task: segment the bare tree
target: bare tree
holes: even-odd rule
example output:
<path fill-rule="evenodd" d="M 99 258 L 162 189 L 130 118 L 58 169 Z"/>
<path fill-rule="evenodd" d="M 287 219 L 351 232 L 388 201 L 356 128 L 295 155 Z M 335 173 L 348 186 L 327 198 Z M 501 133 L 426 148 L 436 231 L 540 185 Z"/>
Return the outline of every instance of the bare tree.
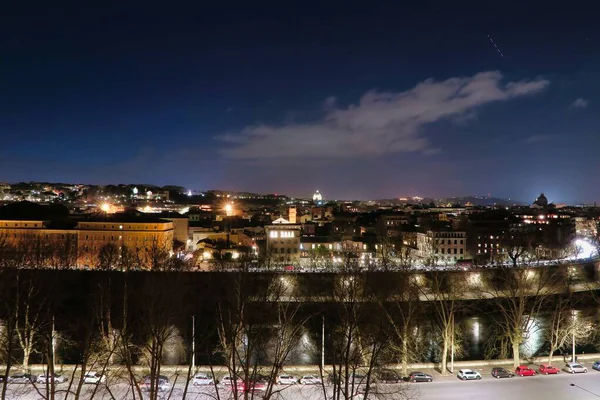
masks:
<path fill-rule="evenodd" d="M 24 371 L 29 371 L 29 361 L 37 343 L 38 339 L 38 335 L 45 323 L 44 316 L 44 309 L 47 298 L 41 291 L 42 283 L 36 279 L 36 274 L 29 271 L 23 271 L 23 273 L 16 273 L 16 280 L 19 289 L 16 293 L 14 312 L 14 316 L 16 323 L 16 335 L 23 354 L 21 365 Z"/>
<path fill-rule="evenodd" d="M 235 399 L 248 399 L 259 393 L 258 386 L 264 384 L 264 390 L 260 394 L 262 398 L 269 399 L 280 392 L 273 386 L 290 352 L 298 341 L 304 321 L 300 320 L 297 314 L 298 306 L 293 300 L 296 284 L 291 276 L 278 276 L 274 274 L 249 274 L 245 265 L 238 265 L 237 272 L 230 272 L 227 281 L 220 281 L 223 286 L 218 289 L 220 294 L 216 307 L 217 328 L 219 341 L 219 351 L 233 381 L 232 394 Z"/>
<path fill-rule="evenodd" d="M 484 275 L 488 281 L 482 286 L 481 293 L 485 298 L 492 299 L 501 316 L 496 322 L 502 335 L 499 345 L 506 344 L 510 346 L 514 366 L 517 367 L 520 363 L 520 347 L 533 329 L 539 329 L 534 323 L 538 316 L 541 308 L 553 294 L 559 292 L 564 288 L 557 286 L 556 277 L 556 271 L 551 268 L 537 269 L 527 268 L 514 262 L 512 266 L 504 266 L 489 270 Z"/>
<path fill-rule="evenodd" d="M 404 376 L 408 376 L 408 365 L 410 362 L 419 361 L 425 350 L 424 341 L 425 335 L 419 322 L 419 316 L 422 315 L 423 309 L 420 299 L 420 289 L 411 272 L 404 272 L 401 276 L 401 281 L 397 296 L 392 302 L 381 304 L 384 310 L 395 335 L 399 341 L 399 345 L 396 351 L 402 366 L 402 371 Z"/>
<path fill-rule="evenodd" d="M 576 311 L 572 308 L 573 304 L 571 301 L 558 298 L 547 323 L 544 330 L 544 335 L 549 345 L 549 358 L 548 363 L 552 365 L 553 355 L 557 350 L 563 348 L 573 340 L 581 345 L 590 339 L 595 330 L 594 325 L 590 319 L 586 317 L 576 315 Z"/>
<path fill-rule="evenodd" d="M 0 398 L 4 399 L 7 398 L 7 391 L 8 377 L 10 376 L 11 370 L 15 361 L 15 352 L 18 346 L 17 344 L 16 329 L 17 322 L 14 310 L 16 306 L 15 301 L 18 288 L 15 277 L 17 270 L 6 265 L 10 258 L 3 258 L 7 255 L 2 253 L 0 260 L 0 317 L 4 323 L 0 323 L 0 358 L 4 363 L 5 367 L 2 382 Z"/>
<path fill-rule="evenodd" d="M 461 273 L 455 273 L 440 271 L 433 271 L 426 274 L 427 279 L 421 285 L 417 282 L 422 296 L 434 310 L 434 320 L 441 339 L 441 351 L 440 358 L 442 375 L 447 375 L 448 371 L 447 364 L 449 351 L 453 351 L 456 344 L 456 316 L 461 307 L 460 299 L 465 292 L 466 286 Z"/>
<path fill-rule="evenodd" d="M 377 385 L 376 373 L 381 366 L 396 358 L 395 349 L 389 338 L 394 332 L 388 316 L 381 306 L 384 301 L 377 291 L 377 273 L 361 267 L 360 262 L 347 258 L 334 285 L 332 298 L 337 312 L 329 317 L 335 321 L 330 331 L 331 372 L 328 379 L 331 386 L 322 385 L 323 398 L 337 400 L 363 398 L 400 399 L 410 398 L 412 394 L 404 384 L 391 386 Z M 330 398 L 328 391 L 332 393 Z"/>

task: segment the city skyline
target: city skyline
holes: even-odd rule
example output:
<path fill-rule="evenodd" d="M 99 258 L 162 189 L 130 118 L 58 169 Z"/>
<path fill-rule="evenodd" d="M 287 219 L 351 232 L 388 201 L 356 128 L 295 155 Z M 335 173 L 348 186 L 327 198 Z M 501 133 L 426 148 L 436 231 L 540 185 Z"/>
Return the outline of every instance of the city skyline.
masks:
<path fill-rule="evenodd" d="M 469 3 L 451 7 L 434 2 L 409 7 L 389 4 L 330 3 L 314 9 L 303 3 L 228 8 L 214 5 L 163 8 L 152 4 L 105 5 L 101 8 L 84 8 L 74 4 L 57 9 L 39 1 L 35 13 L 22 4 L 11 4 L 0 30 L 7 39 L 0 48 L 8 61 L 0 65 L 2 92 L 0 119 L 4 139 L 0 154 L 0 181 L 88 182 L 94 184 L 138 182 L 203 189 L 212 188 L 307 197 L 319 188 L 326 198 L 351 199 L 397 198 L 411 194 L 436 198 L 486 194 L 529 202 L 543 192 L 554 202 L 593 202 L 600 199 L 600 189 L 588 183 L 599 178 L 600 164 L 594 154 L 600 143 L 596 130 L 600 121 L 596 111 L 600 61 L 594 47 L 599 29 L 586 7 L 555 7 L 531 3 L 516 11 L 506 6 Z"/>

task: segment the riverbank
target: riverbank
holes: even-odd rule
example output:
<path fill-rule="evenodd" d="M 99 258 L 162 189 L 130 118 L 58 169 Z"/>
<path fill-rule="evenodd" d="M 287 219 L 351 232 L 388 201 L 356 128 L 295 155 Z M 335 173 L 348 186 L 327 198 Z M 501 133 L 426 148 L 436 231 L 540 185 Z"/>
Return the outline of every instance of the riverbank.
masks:
<path fill-rule="evenodd" d="M 498 360 L 483 360 L 455 361 L 453 365 L 454 374 L 449 370 L 446 375 L 442 374 L 437 363 L 415 363 L 409 364 L 408 370 L 425 372 L 435 377 L 453 376 L 461 369 L 471 369 L 479 372 L 483 375 L 489 375 L 493 367 L 503 367 L 509 370 L 513 370 L 513 359 L 500 359 Z M 290 365 L 283 369 L 286 373 L 299 375 L 308 374 L 319 374 L 319 367 L 315 365 L 307 365 L 299 366 Z M 189 366 L 183 365 L 163 365 L 161 369 L 161 374 L 183 377 L 188 375 Z M 220 377 L 228 375 L 228 369 L 222 366 L 197 365 L 194 372 L 204 372 L 209 373 L 213 372 L 215 376 Z M 549 364 L 549 356 L 523 358 L 520 365 L 527 365 L 537 370 L 539 364 Z M 593 362 L 600 360 L 600 353 L 577 354 L 578 361 L 591 369 Z M 56 373 L 71 375 L 81 367 L 70 364 L 56 364 Z M 33 374 L 40 374 L 46 371 L 46 366 L 41 364 L 29 365 L 29 372 Z M 121 374 L 126 370 L 124 365 L 113 365 L 107 368 L 109 374 Z M 563 368 L 565 363 L 563 356 L 553 356 L 551 364 L 559 368 Z M 139 375 L 143 375 L 149 372 L 148 368 L 144 366 L 133 366 L 133 372 Z M 384 368 L 402 372 L 402 364 L 388 364 Z M 23 371 L 19 366 L 12 366 L 11 374 Z M 325 371 L 331 371 L 333 366 L 325 365 Z M 0 371 L 5 372 L 5 366 L 0 365 Z M 98 372 L 102 368 L 90 368 Z M 448 362 L 448 368 L 452 370 L 452 365 Z"/>

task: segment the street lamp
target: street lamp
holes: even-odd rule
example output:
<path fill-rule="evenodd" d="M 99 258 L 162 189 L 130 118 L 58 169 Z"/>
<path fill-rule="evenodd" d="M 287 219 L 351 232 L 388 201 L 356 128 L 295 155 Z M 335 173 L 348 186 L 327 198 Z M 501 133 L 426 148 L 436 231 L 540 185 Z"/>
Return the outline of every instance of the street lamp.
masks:
<path fill-rule="evenodd" d="M 233 215 L 233 204 L 231 203 L 227 203 L 224 207 L 225 213 L 226 211 L 226 216 L 229 217 Z"/>
<path fill-rule="evenodd" d="M 575 310 L 572 310 L 572 362 L 575 362 L 576 358 L 575 353 L 575 339 L 576 319 L 576 314 Z"/>

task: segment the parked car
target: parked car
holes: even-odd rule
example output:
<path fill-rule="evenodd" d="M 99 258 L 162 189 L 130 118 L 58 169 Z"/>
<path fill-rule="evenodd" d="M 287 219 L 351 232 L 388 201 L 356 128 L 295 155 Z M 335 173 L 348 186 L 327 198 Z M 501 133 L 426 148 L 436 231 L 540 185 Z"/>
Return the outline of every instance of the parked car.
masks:
<path fill-rule="evenodd" d="M 377 371 L 376 376 L 378 382 L 383 383 L 390 384 L 402 382 L 402 378 L 394 371 L 392 370 L 379 370 L 381 371 Z"/>
<path fill-rule="evenodd" d="M 557 374 L 559 373 L 559 369 L 553 366 L 544 364 L 541 364 L 538 370 L 540 374 L 547 374 L 545 375 L 552 374 Z"/>
<path fill-rule="evenodd" d="M 322 380 L 318 377 L 313 375 L 304 375 L 299 379 L 300 384 L 305 385 L 310 385 L 321 384 Z"/>
<path fill-rule="evenodd" d="M 171 384 L 167 376 L 160 375 L 155 378 L 154 383 L 158 391 L 167 391 L 171 389 Z M 151 375 L 146 375 L 142 380 L 139 385 L 141 390 L 146 391 L 150 391 L 152 383 Z"/>
<path fill-rule="evenodd" d="M 106 379 L 106 376 L 95 372 L 87 372 L 84 376 L 84 381 L 83 379 L 84 384 L 96 384 L 105 383 Z"/>
<path fill-rule="evenodd" d="M 18 384 L 29 384 L 37 381 L 37 376 L 29 374 L 16 374 L 9 377 L 8 378 L 7 382 L 9 383 Z"/>
<path fill-rule="evenodd" d="M 568 362 L 570 363 L 566 363 L 565 368 L 564 368 L 566 372 L 574 374 L 575 373 L 587 373 L 587 368 L 581 364 L 580 364 L 576 362 Z"/>
<path fill-rule="evenodd" d="M 479 380 L 481 379 L 481 375 L 479 372 L 468 369 L 462 369 L 458 371 L 457 377 L 462 380 Z"/>
<path fill-rule="evenodd" d="M 225 376 L 220 380 L 220 384 L 223 386 L 232 386 L 236 380 L 233 377 L 229 376 Z M 240 381 L 239 379 L 238 381 Z"/>
<path fill-rule="evenodd" d="M 213 385 L 214 383 L 214 379 L 206 374 L 204 373 L 197 373 L 193 378 L 192 383 L 194 386 L 209 385 Z"/>
<path fill-rule="evenodd" d="M 59 374 L 55 374 L 51 376 L 50 374 L 42 374 L 37 377 L 36 383 L 41 384 L 45 384 L 48 382 L 52 381 L 55 383 L 62 383 L 67 382 L 67 378 Z"/>
<path fill-rule="evenodd" d="M 430 375 L 426 374 L 422 372 L 415 371 L 410 373 L 408 379 L 411 382 L 432 382 L 434 378 Z"/>
<path fill-rule="evenodd" d="M 596 363 L 595 361 L 592 368 L 598 371 L 600 371 L 600 361 L 596 361 Z"/>
<path fill-rule="evenodd" d="M 247 386 L 243 380 L 239 379 L 235 386 L 235 390 L 241 393 L 252 393 L 265 391 L 267 386 L 265 382 L 261 381 L 253 381 L 249 382 Z M 234 386 L 231 386 L 233 391 Z"/>
<path fill-rule="evenodd" d="M 515 370 L 516 375 L 522 376 L 535 376 L 536 374 L 535 370 L 532 369 L 527 366 L 521 365 L 523 366 L 518 366 Z"/>
<path fill-rule="evenodd" d="M 494 377 L 498 379 L 503 378 L 510 378 L 514 377 L 514 374 L 506 369 L 501 367 L 496 367 L 492 369 L 491 374 Z"/>
<path fill-rule="evenodd" d="M 276 383 L 280 385 L 293 385 L 297 383 L 297 378 L 291 375 L 279 375 L 276 379 Z"/>

